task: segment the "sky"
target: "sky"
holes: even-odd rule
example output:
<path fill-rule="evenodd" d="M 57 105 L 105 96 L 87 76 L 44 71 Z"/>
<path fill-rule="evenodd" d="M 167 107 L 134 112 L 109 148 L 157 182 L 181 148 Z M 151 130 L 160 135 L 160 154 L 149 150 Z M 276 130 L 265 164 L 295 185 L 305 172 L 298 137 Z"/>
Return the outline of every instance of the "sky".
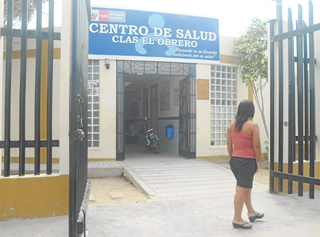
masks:
<path fill-rule="evenodd" d="M 245 28 L 250 23 L 250 19 L 254 18 L 256 15 L 263 19 L 270 18 L 274 18 L 273 12 L 275 12 L 275 3 L 270 0 L 198 0 L 194 1 L 178 0 L 163 0 L 159 1 L 141 0 L 130 1 L 126 0 L 119 0 L 115 1 L 107 1 L 109 7 L 124 8 L 131 8 L 139 10 L 147 10 L 152 11 L 174 13 L 188 15 L 193 15 L 206 17 L 219 18 L 220 35 L 238 36 Z M 106 1 L 100 0 L 91 0 L 93 6 L 95 5 L 104 6 Z"/>
<path fill-rule="evenodd" d="M 114 1 L 104 0 L 91 0 L 92 6 L 99 6 L 122 9 L 130 9 L 151 11 L 181 14 L 186 15 L 191 15 L 215 18 L 219 18 L 220 35 L 224 35 L 238 37 L 243 32 L 250 23 L 251 20 L 256 16 L 261 19 L 272 19 L 276 18 L 276 2 L 271 0 L 197 0 L 190 4 L 190 1 L 182 0 L 161 0 L 157 1 L 147 0 L 118 0 Z M 293 12 L 293 18 L 296 19 L 297 15 L 298 4 L 302 4 L 304 10 L 303 14 L 307 17 L 308 4 L 309 0 L 283 0 L 283 19 L 287 19 L 287 7 L 291 7 Z M 58 19 L 61 17 L 61 10 L 62 0 L 55 0 L 55 7 L 56 5 L 55 15 L 56 19 L 55 26 L 60 26 L 62 21 Z M 320 23 L 320 14 L 316 14 L 316 9 L 320 9 L 320 0 L 313 0 L 315 14 L 314 15 L 315 18 L 314 23 Z"/>

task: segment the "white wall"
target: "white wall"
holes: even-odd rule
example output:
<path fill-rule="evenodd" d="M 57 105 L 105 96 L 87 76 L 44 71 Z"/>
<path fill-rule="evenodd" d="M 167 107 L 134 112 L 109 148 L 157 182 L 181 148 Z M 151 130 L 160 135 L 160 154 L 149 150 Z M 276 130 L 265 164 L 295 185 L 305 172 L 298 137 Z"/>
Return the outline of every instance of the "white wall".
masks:
<path fill-rule="evenodd" d="M 218 150 L 210 146 L 210 137 L 211 125 L 210 127 L 211 119 L 211 112 L 210 99 L 206 100 L 197 100 L 196 107 L 196 128 L 197 126 L 196 135 L 196 156 L 198 157 L 215 155 Z M 201 64 L 197 64 L 196 71 L 196 79 L 202 79 L 209 80 L 209 84 L 210 86 L 211 69 L 211 65 Z"/>
<path fill-rule="evenodd" d="M 92 158 L 115 159 L 116 157 L 116 60 L 109 60 L 111 69 L 107 70 L 104 65 L 104 60 L 100 60 L 100 131 L 100 148 L 88 148 L 88 159 Z"/>

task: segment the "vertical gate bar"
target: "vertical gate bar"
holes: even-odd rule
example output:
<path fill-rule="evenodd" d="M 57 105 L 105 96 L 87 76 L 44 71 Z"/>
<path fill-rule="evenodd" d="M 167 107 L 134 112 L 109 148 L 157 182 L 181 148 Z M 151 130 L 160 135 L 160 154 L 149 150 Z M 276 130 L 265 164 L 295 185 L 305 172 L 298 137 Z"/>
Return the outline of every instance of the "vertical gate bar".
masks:
<path fill-rule="evenodd" d="M 88 46 L 86 46 L 84 51 L 83 72 L 84 77 L 83 78 L 84 80 L 82 84 L 82 91 L 83 103 L 82 107 L 83 121 L 83 130 L 85 135 L 82 146 L 83 164 L 83 173 L 82 173 L 85 180 L 84 181 L 84 190 L 86 189 L 86 185 L 88 181 L 88 144 L 87 140 L 88 128 L 88 121 L 87 123 L 88 118 L 87 113 L 88 115 L 88 92 L 87 94 L 88 86 Z M 88 45 L 88 32 L 84 30 L 82 32 L 86 33 L 82 40 L 85 40 L 84 45 Z M 88 18 L 85 18 L 85 23 L 88 24 Z M 101 137 L 100 135 L 99 138 Z"/>
<path fill-rule="evenodd" d="M 123 72 L 122 77 L 121 87 L 122 89 L 122 100 L 121 104 L 122 110 L 122 147 L 123 155 L 122 160 L 126 159 L 125 158 L 125 109 L 124 105 L 125 101 L 125 75 Z"/>
<path fill-rule="evenodd" d="M 25 104 L 26 96 L 26 78 L 27 56 L 27 23 L 28 5 L 28 1 L 24 0 L 22 4 L 22 26 L 21 43 L 21 47 L 20 70 L 20 93 L 19 116 L 19 176 L 24 176 L 25 174 L 25 110 L 26 102 Z"/>
<path fill-rule="evenodd" d="M 10 144 L 11 112 L 11 87 L 12 65 L 12 47 L 13 31 L 12 26 L 13 28 L 12 20 L 13 22 L 13 0 L 8 0 L 7 3 L 7 31 L 6 54 L 6 69 L 5 92 L 5 136 L 4 159 L 4 177 L 9 177 L 10 175 Z"/>
<path fill-rule="evenodd" d="M 278 170 L 279 172 L 283 172 L 283 41 L 279 41 L 279 51 L 278 49 L 279 55 L 279 108 L 278 112 L 279 116 L 279 121 L 278 148 L 278 161 L 279 165 Z M 277 10 L 278 30 L 278 34 L 282 34 L 283 32 L 282 11 L 282 0 L 277 0 Z M 279 191 L 282 192 L 283 190 L 283 179 L 279 178 Z"/>
<path fill-rule="evenodd" d="M 157 74 L 159 74 L 159 69 L 160 65 L 158 61 L 157 63 Z"/>
<path fill-rule="evenodd" d="M 85 54 L 84 51 L 84 47 L 81 46 L 85 44 L 83 40 L 84 40 L 84 37 L 83 30 L 78 29 L 78 44 L 77 49 L 80 55 L 79 56 L 78 73 L 79 71 L 78 84 L 78 93 L 81 97 L 80 103 L 80 107 L 78 111 L 78 129 L 82 129 L 82 120 L 81 122 L 83 115 L 83 105 L 84 103 L 82 90 L 84 79 L 83 69 L 84 65 L 83 63 Z M 77 212 L 79 216 L 81 212 L 85 189 L 86 185 L 84 169 L 84 164 L 85 160 L 83 152 L 83 139 L 82 141 L 78 141 L 78 151 L 77 156 L 79 160 L 78 173 L 78 185 L 79 189 L 78 194 L 79 194 L 78 201 L 78 207 Z M 87 18 L 83 16 L 84 10 L 84 1 L 80 1 L 79 4 L 79 16 L 78 20 L 79 22 L 79 26 L 85 26 L 84 21 Z M 84 175 L 79 175 L 82 174 Z"/>
<path fill-rule="evenodd" d="M 48 65 L 47 86 L 47 164 L 46 171 L 48 175 L 52 174 L 52 111 L 53 83 L 53 56 L 54 48 L 53 42 L 54 20 L 54 0 L 49 0 L 49 13 L 48 46 Z"/>
<path fill-rule="evenodd" d="M 190 138 L 191 128 L 191 107 L 190 103 L 191 97 L 191 80 L 190 76 L 188 77 L 187 78 L 187 89 L 186 93 L 187 111 L 187 144 L 186 142 L 187 148 L 187 156 L 189 159 L 189 157 L 191 150 Z"/>
<path fill-rule="evenodd" d="M 42 1 L 37 1 L 37 14 L 36 35 L 36 62 L 35 83 L 35 126 L 34 130 L 35 146 L 35 155 L 34 174 L 39 176 L 40 172 L 40 111 L 41 89 L 41 75 L 42 47 L 42 40 L 41 36 L 42 32 Z"/>
<path fill-rule="evenodd" d="M 294 104 L 295 98 L 295 85 L 294 52 L 294 38 L 292 37 L 288 39 L 288 56 L 289 66 L 288 64 L 289 72 L 289 105 L 288 103 L 289 111 L 289 133 L 288 140 L 289 138 L 288 151 L 288 173 L 292 174 L 293 172 L 293 158 L 295 155 L 295 102 Z M 289 7 L 288 10 L 288 32 L 293 31 L 292 12 L 290 8 Z M 293 190 L 293 182 L 292 180 L 288 180 L 288 194 L 292 194 Z"/>
<path fill-rule="evenodd" d="M 125 120 L 124 122 L 125 115 L 124 106 L 125 96 L 124 92 L 125 84 L 125 74 L 124 72 L 122 73 L 117 73 L 117 79 L 116 83 L 117 89 L 116 97 L 117 101 L 116 106 L 117 116 L 116 114 L 117 140 L 117 145 L 116 149 L 117 151 L 116 160 L 120 160 L 120 161 L 124 160 L 125 156 L 125 152 L 124 143 L 125 142 L 124 138 L 124 134 Z"/>
<path fill-rule="evenodd" d="M 314 58 L 314 33 L 312 32 L 310 33 L 309 34 L 309 54 L 310 62 L 309 60 L 310 80 L 310 161 L 309 165 L 310 171 L 310 177 L 314 177 L 315 169 L 314 164 L 316 152 L 315 147 L 315 134 L 316 130 L 315 121 L 316 116 L 315 109 L 315 79 Z M 311 0 L 309 2 L 309 26 L 313 26 L 313 4 Z M 310 183 L 309 188 L 309 197 L 310 199 L 314 199 L 314 185 Z"/>
<path fill-rule="evenodd" d="M 82 45 L 83 41 L 83 37 L 82 32 L 83 31 L 78 28 L 78 42 L 77 49 L 79 53 L 78 56 L 79 56 L 78 61 L 78 86 L 78 90 L 77 95 L 79 96 L 78 99 L 78 108 L 77 129 L 82 129 L 81 126 L 82 109 L 83 99 L 82 94 L 83 72 L 82 74 L 83 66 L 83 48 L 79 45 Z M 78 160 L 78 180 L 77 179 L 78 187 L 78 201 L 77 212 L 80 215 L 83 197 L 84 192 L 83 188 L 83 184 L 84 176 L 80 175 L 79 174 L 82 174 L 83 165 L 83 157 L 84 156 L 80 155 L 82 151 L 82 141 L 78 139 L 77 146 L 77 154 L 76 156 Z M 79 22 L 79 26 L 82 25 L 83 21 L 82 16 L 82 11 L 83 5 L 80 0 L 79 5 L 79 16 L 78 20 Z M 78 231 L 78 227 L 77 230 L 77 234 L 79 234 Z M 79 218 L 78 216 L 77 221 L 77 223 Z"/>
<path fill-rule="evenodd" d="M 78 46 L 78 22 L 79 18 L 78 11 L 78 0 L 72 0 L 72 31 L 71 40 L 72 44 L 71 49 L 72 50 L 71 57 L 71 70 L 69 98 L 69 164 L 69 226 L 69 237 L 76 237 L 77 233 L 76 231 L 77 225 L 77 197 L 78 189 L 77 184 L 78 176 L 77 172 L 78 168 L 78 161 L 76 156 L 77 150 L 77 144 L 75 132 L 77 129 L 77 116 L 78 100 L 77 96 L 78 88 L 78 72 L 77 68 L 78 64 L 78 54 L 77 50 Z"/>
<path fill-rule="evenodd" d="M 303 93 L 303 48 L 302 35 L 298 35 L 300 36 L 297 36 L 298 46 L 297 55 L 298 59 L 297 68 L 297 77 L 298 97 L 298 164 L 298 173 L 299 175 L 303 175 Z M 302 29 L 302 8 L 301 4 L 299 4 L 298 9 L 298 29 Z M 298 195 L 301 196 L 303 195 L 303 184 L 300 180 L 298 183 Z"/>
<path fill-rule="evenodd" d="M 182 116 L 181 101 L 181 95 L 182 91 L 181 89 L 182 81 L 183 80 L 179 81 L 179 154 L 180 156 L 181 144 L 182 138 L 181 134 L 182 122 Z"/>
<path fill-rule="evenodd" d="M 117 89 L 116 98 L 116 126 L 117 130 L 116 135 L 116 152 L 117 152 L 116 156 L 116 160 L 118 160 L 119 155 L 117 154 L 121 151 L 120 138 L 120 133 L 119 116 L 119 105 L 120 107 L 119 100 L 119 87 L 120 73 L 117 73 L 116 84 L 116 91 Z M 123 62 L 123 66 L 125 66 L 124 64 Z"/>
<path fill-rule="evenodd" d="M 83 176 L 79 175 L 80 173 L 81 175 L 82 160 L 82 156 L 80 156 L 81 152 L 81 140 L 78 138 L 76 138 L 76 152 L 75 157 L 77 161 L 76 170 L 75 169 L 77 180 L 76 178 L 77 190 L 76 204 L 77 202 L 76 209 L 76 224 L 78 221 L 82 202 L 82 194 L 83 196 L 82 187 L 82 182 Z M 74 106 L 77 107 L 76 113 L 77 117 L 76 122 L 76 129 L 79 129 L 79 119 L 81 112 L 82 103 L 78 96 L 79 95 L 81 95 L 79 91 L 79 85 L 81 85 L 81 75 L 80 68 L 79 68 L 81 65 L 80 58 L 77 58 L 78 62 L 77 63 L 77 72 L 78 70 L 77 79 L 77 87 L 76 85 L 77 91 L 77 105 Z M 77 55 L 80 56 L 81 51 L 79 47 L 79 42 L 81 38 L 79 34 L 82 31 L 78 30 L 78 35 L 77 33 L 78 38 L 78 42 L 77 51 L 78 51 Z M 79 9 L 79 16 L 78 21 L 80 21 L 81 17 L 81 12 Z M 81 8 L 81 2 L 78 7 Z M 79 22 L 80 26 L 81 22 Z M 76 230 L 78 229 L 77 227 Z"/>
<path fill-rule="evenodd" d="M 269 173 L 270 181 L 270 192 L 274 194 L 274 178 L 271 173 L 272 172 L 274 171 L 274 42 L 271 42 L 270 45 L 270 145 L 270 175 Z M 271 39 L 274 35 L 274 21 L 270 21 L 270 37 Z"/>
<path fill-rule="evenodd" d="M 84 187 L 83 189 L 85 193 L 88 179 L 87 181 L 88 174 L 87 176 L 88 168 L 88 158 L 87 137 L 87 99 L 88 95 L 87 91 L 88 85 L 88 31 L 84 30 L 82 30 L 83 34 L 84 34 L 82 40 L 83 40 L 83 44 L 87 46 L 84 47 L 83 58 L 84 56 L 83 63 L 83 77 L 82 88 L 83 104 L 82 108 L 83 120 L 83 129 L 85 136 L 83 141 L 82 150 L 83 161 L 82 164 L 84 177 L 83 183 Z M 88 27 L 89 20 L 91 20 L 86 17 L 82 17 L 83 21 L 84 21 L 83 25 L 85 25 Z M 91 7 L 89 6 L 85 7 L 86 11 L 86 12 L 83 12 L 84 16 L 87 11 L 91 11 Z M 91 1 L 86 1 L 87 3 Z"/>
<path fill-rule="evenodd" d="M 304 37 L 303 44 L 304 44 L 303 48 L 304 60 L 303 59 L 304 65 L 304 98 L 305 106 L 304 117 L 305 133 L 304 131 L 305 136 L 304 139 L 305 143 L 304 147 L 305 153 L 304 160 L 309 160 L 309 113 L 309 94 L 308 89 L 309 91 L 308 74 L 308 47 L 307 34 L 305 34 Z M 303 27 L 307 27 L 306 23 L 304 21 Z"/>

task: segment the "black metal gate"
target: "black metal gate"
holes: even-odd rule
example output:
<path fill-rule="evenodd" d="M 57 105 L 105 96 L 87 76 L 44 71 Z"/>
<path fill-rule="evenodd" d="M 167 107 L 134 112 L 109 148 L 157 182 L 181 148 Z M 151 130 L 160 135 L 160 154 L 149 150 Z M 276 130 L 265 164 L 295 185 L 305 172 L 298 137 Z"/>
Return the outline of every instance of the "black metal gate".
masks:
<path fill-rule="evenodd" d="M 320 76 L 315 74 L 315 63 L 314 32 L 320 29 L 320 24 L 313 24 L 313 6 L 312 1 L 309 1 L 309 26 L 302 19 L 302 8 L 300 4 L 298 7 L 298 19 L 295 30 L 292 18 L 292 13 L 290 7 L 288 10 L 288 32 L 283 32 L 282 7 L 282 0 L 277 0 L 277 21 L 270 21 L 270 88 L 270 106 L 271 104 L 270 125 L 270 193 L 275 191 L 275 178 L 278 178 L 278 191 L 283 193 L 283 179 L 288 180 L 288 194 L 293 193 L 293 181 L 298 182 L 298 195 L 303 196 L 303 183 L 309 184 L 309 198 L 314 199 L 314 185 L 320 185 L 320 179 L 314 178 L 315 174 L 316 144 L 316 123 L 315 78 Z M 298 174 L 294 174 L 294 165 L 296 158 L 296 142 L 298 146 Z M 309 177 L 304 174 L 304 165 L 309 165 Z M 284 55 L 284 43 L 288 43 L 288 55 Z M 288 173 L 284 173 L 284 160 L 288 162 Z M 275 171 L 275 157 L 278 156 L 278 167 Z M 288 65 L 284 64 L 287 58 Z M 274 58 L 276 53 L 279 58 Z M 288 108 L 288 112 L 284 112 L 286 108 Z M 277 25 L 278 31 L 274 30 Z M 283 76 L 288 74 L 288 78 Z M 285 100 L 289 104 L 284 104 Z M 283 156 L 288 153 L 288 157 Z M 296 50 L 297 56 L 294 55 Z M 287 73 L 283 72 L 287 69 Z M 277 82 L 274 78 L 278 78 Z M 288 130 L 288 134 L 284 133 Z"/>
<path fill-rule="evenodd" d="M 53 99 L 52 90 L 53 68 L 53 44 L 54 40 L 60 40 L 60 33 L 54 32 L 53 22 L 54 22 L 54 0 L 49 0 L 49 23 L 48 32 L 42 32 L 42 1 L 37 1 L 36 12 L 37 23 L 36 30 L 27 30 L 28 1 L 24 0 L 22 3 L 21 27 L 13 29 L 13 24 L 14 18 L 13 16 L 14 0 L 7 0 L 6 9 L 7 10 L 6 27 L 1 28 L 1 36 L 6 37 L 6 59 L 5 70 L 6 74 L 5 81 L 5 98 L 4 141 L 0 141 L 0 148 L 4 148 L 4 177 L 9 177 L 12 172 L 10 168 L 10 164 L 11 148 L 19 148 L 19 176 L 23 176 L 26 174 L 25 167 L 25 154 L 26 148 L 34 148 L 35 161 L 34 164 L 34 175 L 40 175 L 40 147 L 47 147 L 46 174 L 52 175 L 52 147 L 59 147 L 59 140 L 52 140 L 52 103 Z M 34 116 L 34 140 L 26 140 L 26 95 L 27 61 L 27 40 L 31 38 L 36 39 L 36 62 L 35 75 Z M 16 124 L 11 124 L 12 117 L 11 114 L 11 96 L 12 86 L 17 87 L 12 82 L 13 38 L 21 38 L 20 75 L 19 117 L 19 140 L 11 140 L 11 129 Z M 48 39 L 48 58 L 47 91 L 47 140 L 40 140 L 40 119 L 41 81 L 42 39 Z"/>
<path fill-rule="evenodd" d="M 117 124 L 117 135 L 116 139 L 117 143 L 116 152 L 116 160 L 121 161 L 125 160 L 125 74 L 123 73 L 117 73 L 117 80 L 116 84 L 117 88 L 117 93 L 116 97 L 117 101 L 116 106 L 117 116 L 116 114 Z"/>
<path fill-rule="evenodd" d="M 196 81 L 195 77 L 187 77 L 179 82 L 179 155 L 188 158 L 196 158 Z"/>
<path fill-rule="evenodd" d="M 72 26 L 71 49 L 72 54 L 71 65 L 71 69 L 69 103 L 69 149 L 70 153 L 69 164 L 69 237 L 75 237 L 85 232 L 85 216 L 88 197 L 90 189 L 90 184 L 87 180 L 88 159 L 87 152 L 88 154 L 87 129 L 87 110 L 88 66 L 88 24 L 91 18 L 91 9 L 90 0 L 83 1 L 81 0 L 72 0 Z"/>
<path fill-rule="evenodd" d="M 22 0 L 21 29 L 13 28 L 14 16 L 13 18 L 14 0 L 7 0 L 6 9 L 7 10 L 6 27 L 1 28 L 1 37 L 6 37 L 5 94 L 5 98 L 4 141 L 0 141 L 0 148 L 4 148 L 4 177 L 9 177 L 12 172 L 10 168 L 10 152 L 12 148 L 19 148 L 19 176 L 23 176 L 26 174 L 25 167 L 25 152 L 26 148 L 34 148 L 35 161 L 34 162 L 34 175 L 40 175 L 40 148 L 47 147 L 46 175 L 52 175 L 52 147 L 59 147 L 59 140 L 53 140 L 52 135 L 52 102 L 55 96 L 52 92 L 53 78 L 53 62 L 54 40 L 61 40 L 61 34 L 54 32 L 54 0 L 49 0 L 49 24 L 48 31 L 44 32 L 42 28 L 42 1 L 37 1 L 36 12 L 37 23 L 36 30 L 27 30 L 28 16 L 28 0 Z M 85 227 L 85 214 L 82 208 L 84 197 L 89 191 L 90 186 L 87 182 L 87 138 L 83 135 L 87 133 L 87 115 L 88 39 L 88 23 L 91 18 L 91 11 L 90 0 L 83 1 L 79 0 L 72 0 L 72 16 L 73 22 L 71 46 L 72 48 L 72 62 L 71 60 L 72 73 L 70 79 L 70 100 L 69 125 L 70 147 L 69 214 L 69 236 L 74 237 L 84 232 Z M 27 67 L 27 43 L 28 38 L 36 39 L 36 60 L 35 77 L 34 114 L 34 140 L 26 140 L 26 89 Z M 12 83 L 12 73 L 13 43 L 14 36 L 21 38 L 19 115 L 19 140 L 10 140 L 11 129 L 16 124 L 11 124 L 11 97 L 12 86 L 18 86 Z M 47 86 L 45 89 L 47 92 L 47 140 L 40 140 L 40 122 L 41 82 L 42 42 L 43 38 L 48 40 L 48 63 Z"/>

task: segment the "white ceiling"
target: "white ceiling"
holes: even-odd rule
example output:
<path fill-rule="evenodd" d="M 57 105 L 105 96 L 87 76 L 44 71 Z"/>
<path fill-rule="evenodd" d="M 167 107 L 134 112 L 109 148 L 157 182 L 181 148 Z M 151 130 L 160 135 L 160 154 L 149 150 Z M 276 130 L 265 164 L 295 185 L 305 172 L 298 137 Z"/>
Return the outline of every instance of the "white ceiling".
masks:
<path fill-rule="evenodd" d="M 165 78 L 167 79 L 171 77 L 177 78 L 178 77 L 184 80 L 185 76 L 170 76 L 164 75 L 166 76 L 160 75 L 145 75 L 129 74 L 125 74 L 125 78 L 126 90 L 135 89 L 144 85 L 148 84 L 152 84 L 152 83 Z"/>

